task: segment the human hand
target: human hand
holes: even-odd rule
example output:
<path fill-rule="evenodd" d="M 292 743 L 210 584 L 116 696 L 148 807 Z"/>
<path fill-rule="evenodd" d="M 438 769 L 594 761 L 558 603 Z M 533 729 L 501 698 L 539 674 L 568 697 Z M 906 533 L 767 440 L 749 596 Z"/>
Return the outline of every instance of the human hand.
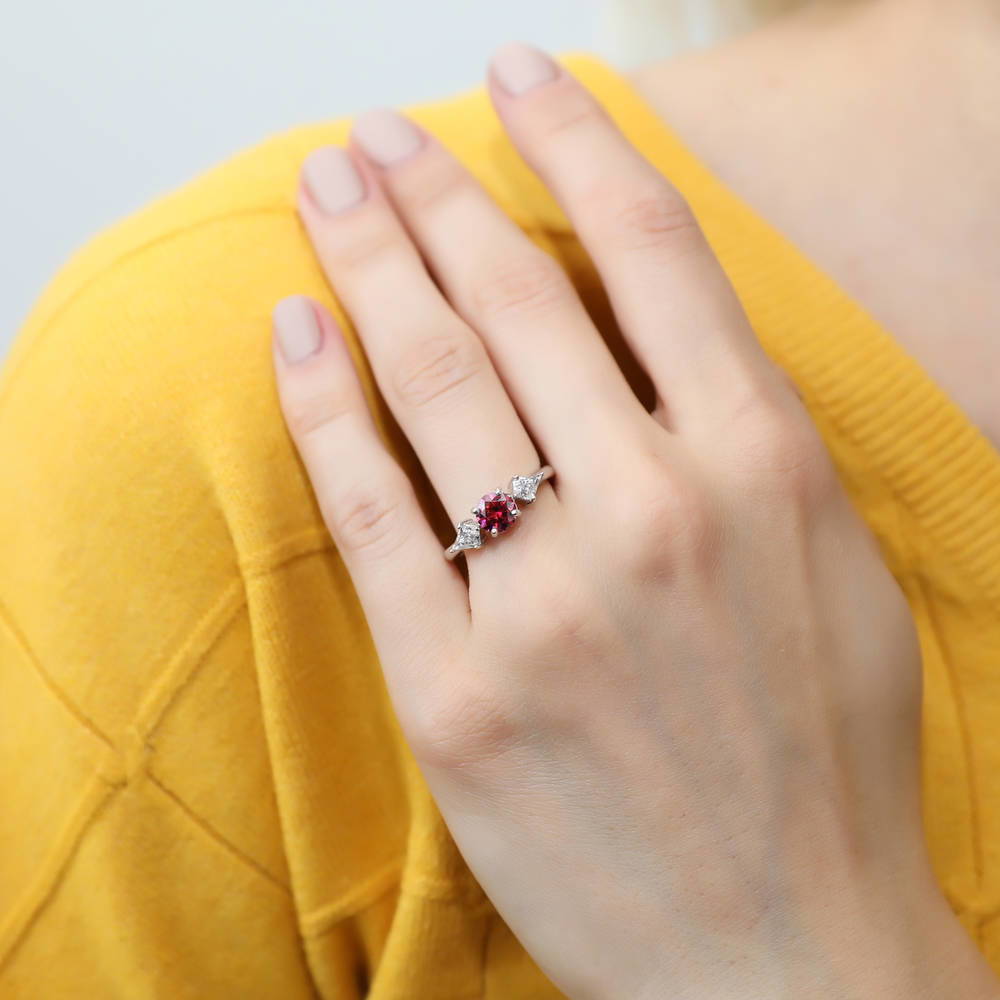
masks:
<path fill-rule="evenodd" d="M 401 727 L 459 848 L 502 917 L 553 982 L 572 998 L 994 996 L 996 982 L 936 889 L 922 838 L 919 797 L 920 652 L 907 604 L 837 479 L 827 452 L 791 382 L 763 353 L 723 272 L 680 195 L 624 139 L 589 94 L 569 75 L 508 47 L 508 79 L 525 87 L 515 96 L 494 75 L 490 95 L 513 142 L 561 203 L 601 274 L 622 330 L 658 392 L 652 415 L 638 401 L 560 267 L 517 228 L 438 141 L 382 111 L 358 119 L 349 152 L 329 148 L 305 164 L 299 210 L 329 280 L 360 334 L 382 392 L 455 524 L 489 488 L 550 462 L 557 473 L 509 531 L 468 554 L 468 581 L 443 555 L 408 479 L 387 452 L 370 417 L 344 341 L 327 312 L 299 297 L 276 308 L 275 366 L 282 407 L 325 519 L 361 598 Z"/>

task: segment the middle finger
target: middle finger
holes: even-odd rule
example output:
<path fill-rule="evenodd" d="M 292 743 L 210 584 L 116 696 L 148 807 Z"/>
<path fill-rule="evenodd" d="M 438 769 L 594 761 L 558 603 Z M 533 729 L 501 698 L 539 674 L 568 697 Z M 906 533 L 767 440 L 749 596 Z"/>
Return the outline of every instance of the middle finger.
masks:
<path fill-rule="evenodd" d="M 376 172 L 394 207 L 453 306 L 482 337 L 507 388 L 532 433 L 547 455 L 573 453 L 577 466 L 593 465 L 593 456 L 617 454 L 623 441 L 654 427 L 560 264 L 526 235 L 489 195 L 477 179 L 436 139 L 407 118 L 389 109 L 376 109 L 356 118 L 350 137 Z"/>

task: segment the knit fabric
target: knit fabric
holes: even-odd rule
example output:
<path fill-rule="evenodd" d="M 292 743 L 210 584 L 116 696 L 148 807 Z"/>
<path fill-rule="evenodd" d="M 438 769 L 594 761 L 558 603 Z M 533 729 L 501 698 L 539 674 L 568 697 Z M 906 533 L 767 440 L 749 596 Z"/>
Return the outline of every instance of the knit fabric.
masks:
<path fill-rule="evenodd" d="M 422 494 L 444 545 L 454 535 L 418 463 L 378 395 L 348 317 L 328 289 L 293 208 L 298 169 L 309 149 L 347 140 L 347 119 L 295 128 L 246 151 L 102 233 L 72 258 L 38 301 L 0 375 L 0 993 L 6 1000 L 362 997 L 384 1000 L 503 1000 L 560 996 L 500 919 L 458 852 L 399 731 L 362 612 L 281 418 L 272 370 L 270 311 L 280 297 L 301 292 L 326 303 L 347 331 L 382 432 Z M 957 915 L 1000 972 L 1000 457 L 956 405 L 871 317 L 693 157 L 619 72 L 588 51 L 559 57 L 605 105 L 631 140 L 688 197 L 767 351 L 795 380 L 831 451 L 846 488 L 874 532 L 912 607 L 923 646 L 925 683 L 923 738 L 925 827 L 937 876 Z M 557 204 L 515 152 L 481 87 L 405 110 L 455 152 L 529 237 L 561 261 L 610 343 L 621 341 L 595 271 Z M 633 385 L 642 380 L 615 345 Z"/>

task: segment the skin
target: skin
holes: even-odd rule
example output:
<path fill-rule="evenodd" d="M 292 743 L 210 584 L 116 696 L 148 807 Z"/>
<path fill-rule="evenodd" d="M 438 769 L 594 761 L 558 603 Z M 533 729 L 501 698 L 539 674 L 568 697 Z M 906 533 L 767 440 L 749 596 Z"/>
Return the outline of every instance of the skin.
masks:
<path fill-rule="evenodd" d="M 560 201 L 597 266 L 627 340 L 655 384 L 658 403 L 650 414 L 636 400 L 561 269 L 519 231 L 433 136 L 389 166 L 370 159 L 358 140 L 367 122 L 356 119 L 347 156 L 362 178 L 365 196 L 349 208 L 328 212 L 314 182 L 337 158 L 328 151 L 307 163 L 298 208 L 325 272 L 356 327 L 384 395 L 454 523 L 497 478 L 550 462 L 557 472 L 509 535 L 468 556 L 468 579 L 442 553 L 411 484 L 385 448 L 371 419 L 346 344 L 331 316 L 309 300 L 288 299 L 275 309 L 274 365 L 282 411 L 366 613 L 401 727 L 461 852 L 503 918 L 552 981 L 571 998 L 1000 998 L 1000 984 L 953 916 L 933 879 L 921 828 L 918 779 L 920 653 L 909 609 L 867 529 L 842 491 L 827 452 L 792 385 L 761 351 L 727 279 L 678 193 L 631 148 L 576 80 L 564 73 L 515 97 L 490 73 L 489 88 L 498 115 L 520 152 Z M 317 322 L 318 350 L 292 363 L 283 352 Z"/>
<path fill-rule="evenodd" d="M 786 235 L 879 320 L 1000 450 L 1000 296 L 996 293 L 1000 261 L 1000 6 L 993 0 L 834 0 L 810 4 L 733 40 L 638 68 L 632 81 L 681 138 L 733 190 Z"/>

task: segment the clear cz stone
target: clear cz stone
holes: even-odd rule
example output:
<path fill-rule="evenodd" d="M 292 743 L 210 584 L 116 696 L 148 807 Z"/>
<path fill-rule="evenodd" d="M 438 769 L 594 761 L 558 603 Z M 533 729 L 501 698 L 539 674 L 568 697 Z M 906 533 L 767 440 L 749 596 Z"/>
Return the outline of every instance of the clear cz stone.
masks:
<path fill-rule="evenodd" d="M 482 544 L 482 539 L 478 522 L 476 519 L 468 519 L 457 524 L 457 534 L 456 539 L 452 546 L 453 549 L 458 550 L 474 548 L 479 548 Z"/>
<path fill-rule="evenodd" d="M 511 483 L 511 492 L 515 499 L 529 503 L 535 500 L 538 487 L 542 479 L 542 473 L 540 472 L 532 476 L 513 476 Z"/>

